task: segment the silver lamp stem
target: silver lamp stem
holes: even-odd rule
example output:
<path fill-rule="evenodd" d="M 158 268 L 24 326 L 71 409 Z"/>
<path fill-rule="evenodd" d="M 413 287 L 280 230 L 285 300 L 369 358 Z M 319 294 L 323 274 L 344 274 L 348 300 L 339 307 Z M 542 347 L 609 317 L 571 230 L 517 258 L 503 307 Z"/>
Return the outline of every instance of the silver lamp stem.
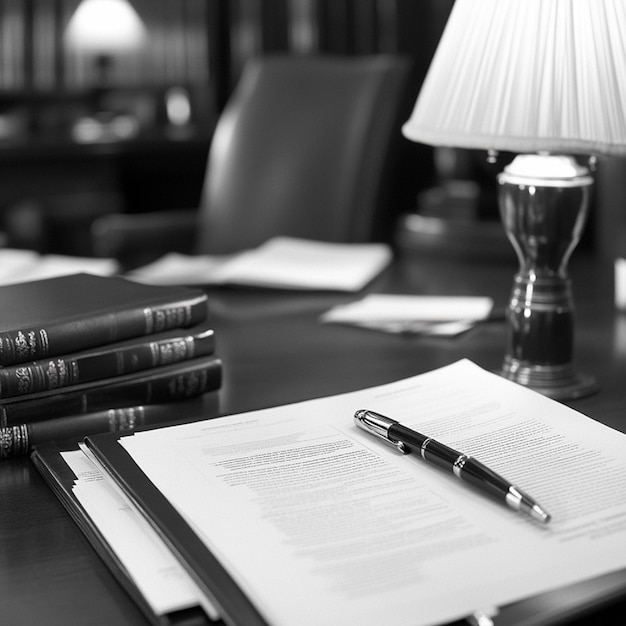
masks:
<path fill-rule="evenodd" d="M 577 374 L 573 362 L 574 330 L 574 307 L 567 267 L 570 255 L 578 243 L 585 225 L 593 180 L 587 169 L 577 164 L 573 158 L 548 155 L 520 155 L 498 176 L 498 190 L 500 213 L 506 233 L 518 256 L 519 269 L 515 277 L 507 311 L 508 331 L 507 347 L 502 372 L 503 376 L 559 400 L 581 397 L 598 390 L 593 377 Z"/>

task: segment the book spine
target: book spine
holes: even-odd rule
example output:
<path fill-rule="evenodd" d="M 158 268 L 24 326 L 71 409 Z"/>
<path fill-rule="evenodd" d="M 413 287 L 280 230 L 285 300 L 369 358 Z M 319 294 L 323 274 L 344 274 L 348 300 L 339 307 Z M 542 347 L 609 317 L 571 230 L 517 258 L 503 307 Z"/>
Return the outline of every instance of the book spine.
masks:
<path fill-rule="evenodd" d="M 217 416 L 217 411 L 196 398 L 173 404 L 159 404 L 131 407 L 122 407 L 93 412 L 82 415 L 69 416 L 45 421 L 0 428 L 0 460 L 26 455 L 36 446 L 53 441 L 78 440 L 90 435 L 109 432 L 126 432 L 174 423 L 176 424 L 210 418 Z"/>
<path fill-rule="evenodd" d="M 108 380 L 95 386 L 83 385 L 79 389 L 39 394 L 36 398 L 23 397 L 17 400 L 4 402 L 0 405 L 0 427 L 4 427 L 52 419 L 70 415 L 77 415 L 114 408 L 129 406 L 167 403 L 195 397 L 210 391 L 215 391 L 220 388 L 222 379 L 222 360 L 215 356 L 196 358 L 183 365 L 180 364 L 156 369 L 149 375 L 117 381 Z"/>
<path fill-rule="evenodd" d="M 120 347 L 112 346 L 111 350 L 33 362 L 29 364 L 0 368 L 0 398 L 5 398 L 45 391 L 120 375 L 170 364 L 210 354 L 214 351 L 214 334 L 211 329 L 196 335 L 184 335 L 162 339 L 148 340 L 139 344 Z"/>
<path fill-rule="evenodd" d="M 189 327 L 206 320 L 208 308 L 206 296 L 197 296 L 187 301 L 157 306 L 149 306 L 98 315 L 82 320 L 73 320 L 61 323 L 51 324 L 46 327 L 17 329 L 0 333 L 0 365 L 7 366 L 57 355 L 66 354 L 130 338 L 153 334 L 171 329 Z"/>

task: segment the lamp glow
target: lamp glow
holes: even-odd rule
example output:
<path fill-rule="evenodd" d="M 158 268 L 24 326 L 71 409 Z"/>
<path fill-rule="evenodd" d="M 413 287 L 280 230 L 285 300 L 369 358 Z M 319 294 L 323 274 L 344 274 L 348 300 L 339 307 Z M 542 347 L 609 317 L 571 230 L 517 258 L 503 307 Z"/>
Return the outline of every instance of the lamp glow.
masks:
<path fill-rule="evenodd" d="M 140 18 L 131 5 L 125 0 L 83 0 L 69 21 L 65 35 L 66 44 L 75 50 L 88 53 L 101 54 L 124 52 L 133 50 L 139 47 L 144 43 L 146 36 L 146 29 Z"/>

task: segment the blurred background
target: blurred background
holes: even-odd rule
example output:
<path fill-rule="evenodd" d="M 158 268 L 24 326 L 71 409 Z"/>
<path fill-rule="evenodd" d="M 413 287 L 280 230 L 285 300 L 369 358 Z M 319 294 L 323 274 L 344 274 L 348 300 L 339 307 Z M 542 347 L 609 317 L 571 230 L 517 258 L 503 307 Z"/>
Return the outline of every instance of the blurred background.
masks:
<path fill-rule="evenodd" d="M 108 0 L 0 0 L 0 227 L 6 245 L 67 254 L 90 255 L 89 227 L 95 218 L 107 212 L 139 212 L 193 207 L 198 204 L 213 127 L 248 58 L 270 53 L 363 55 L 377 53 L 408 54 L 413 62 L 413 89 L 406 99 L 408 117 L 454 0 L 113 0 L 100 20 L 92 17 Z M 484 155 L 458 150 L 435 150 L 406 140 L 398 168 L 395 205 L 398 212 L 420 212 L 473 223 L 496 222 L 495 175 L 503 164 L 490 165 Z M 623 245 L 614 222 L 596 215 L 586 232 L 587 246 L 600 246 L 611 254 Z M 623 176 L 614 176 L 597 188 L 596 199 L 613 211 L 614 197 L 623 196 Z M 123 13 L 112 17 L 114 5 L 126 5 Z"/>

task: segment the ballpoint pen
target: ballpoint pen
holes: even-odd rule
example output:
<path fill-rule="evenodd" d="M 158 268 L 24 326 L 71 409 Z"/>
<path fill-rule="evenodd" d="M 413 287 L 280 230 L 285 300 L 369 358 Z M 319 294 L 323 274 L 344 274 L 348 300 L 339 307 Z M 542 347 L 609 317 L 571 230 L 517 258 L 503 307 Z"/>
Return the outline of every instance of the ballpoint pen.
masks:
<path fill-rule="evenodd" d="M 510 508 L 527 514 L 536 520 L 545 523 L 549 522 L 550 516 L 532 497 L 472 457 L 457 451 L 442 443 L 402 425 L 397 421 L 373 411 L 361 409 L 355 412 L 354 418 L 357 426 L 391 444 L 404 454 L 408 454 L 414 449 L 419 452 L 423 459 L 452 471 L 455 476 L 504 501 Z"/>

